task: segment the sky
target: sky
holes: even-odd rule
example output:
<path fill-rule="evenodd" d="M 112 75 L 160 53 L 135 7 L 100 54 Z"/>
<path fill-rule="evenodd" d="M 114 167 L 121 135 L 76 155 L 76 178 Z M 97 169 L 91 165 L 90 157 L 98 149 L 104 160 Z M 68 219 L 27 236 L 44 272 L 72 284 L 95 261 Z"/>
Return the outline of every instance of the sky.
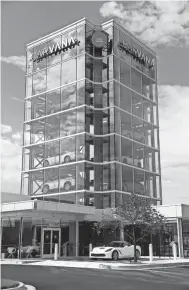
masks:
<path fill-rule="evenodd" d="M 25 80 L 25 52 L 26 44 L 61 28 L 73 22 L 85 17 L 95 24 L 99 24 L 113 18 L 150 47 L 156 52 L 158 61 L 158 83 L 159 105 L 160 139 L 163 204 L 189 203 L 189 1 L 178 1 L 166 2 L 162 1 L 124 2 L 113 2 L 89 1 L 83 2 L 63 1 L 39 2 L 34 1 L 28 2 L 2 2 L 1 2 L 1 131 L 1 191 L 19 193 L 20 189 L 21 171 L 22 135 L 24 115 Z"/>

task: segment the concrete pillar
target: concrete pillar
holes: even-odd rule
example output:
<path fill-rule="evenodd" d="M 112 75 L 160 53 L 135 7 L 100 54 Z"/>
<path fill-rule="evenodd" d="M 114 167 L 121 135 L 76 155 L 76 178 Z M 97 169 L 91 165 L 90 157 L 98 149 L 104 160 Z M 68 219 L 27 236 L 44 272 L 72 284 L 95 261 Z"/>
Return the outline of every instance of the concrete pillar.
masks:
<path fill-rule="evenodd" d="M 79 252 L 79 222 L 77 220 L 74 222 L 70 222 L 69 225 L 69 241 L 72 245 L 73 243 L 72 251 L 69 252 L 69 255 L 76 256 L 78 256 Z"/>
<path fill-rule="evenodd" d="M 183 244 L 182 228 L 182 218 L 177 218 L 177 226 L 178 242 L 178 249 L 180 259 L 182 257 L 184 257 Z"/>

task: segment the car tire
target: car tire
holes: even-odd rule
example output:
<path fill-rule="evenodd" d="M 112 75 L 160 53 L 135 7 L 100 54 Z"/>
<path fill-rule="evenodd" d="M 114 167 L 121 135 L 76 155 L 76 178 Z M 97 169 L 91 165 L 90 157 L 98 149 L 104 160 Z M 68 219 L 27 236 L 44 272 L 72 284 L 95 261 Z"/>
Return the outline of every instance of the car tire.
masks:
<path fill-rule="evenodd" d="M 50 166 L 49 165 L 49 161 L 48 160 L 44 160 L 44 167 Z"/>
<path fill-rule="evenodd" d="M 65 163 L 69 163 L 71 160 L 70 156 L 68 154 L 66 157 L 65 155 L 64 162 Z"/>
<path fill-rule="evenodd" d="M 49 185 L 44 185 L 43 190 L 44 195 L 45 194 L 48 193 L 49 189 Z"/>
<path fill-rule="evenodd" d="M 64 189 L 65 191 L 69 191 L 71 187 L 71 183 L 70 182 L 66 182 L 64 185 Z"/>
<path fill-rule="evenodd" d="M 127 164 L 127 159 L 125 158 L 123 158 L 123 163 L 126 164 Z"/>
<path fill-rule="evenodd" d="M 139 250 L 137 248 L 136 251 L 136 256 L 137 260 L 140 259 L 141 255 Z"/>
<path fill-rule="evenodd" d="M 115 249 L 112 254 L 112 259 L 113 261 L 117 261 L 119 259 L 119 255 L 117 251 Z"/>

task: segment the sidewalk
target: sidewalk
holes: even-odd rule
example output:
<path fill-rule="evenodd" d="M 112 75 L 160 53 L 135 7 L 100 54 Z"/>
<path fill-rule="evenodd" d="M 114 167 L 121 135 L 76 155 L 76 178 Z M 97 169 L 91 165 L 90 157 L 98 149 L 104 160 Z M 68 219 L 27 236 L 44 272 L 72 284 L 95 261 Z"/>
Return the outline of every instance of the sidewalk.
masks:
<path fill-rule="evenodd" d="M 107 261 L 99 260 L 97 261 L 89 260 L 88 257 L 66 257 L 60 259 L 56 261 L 52 260 L 32 259 L 25 259 L 21 260 L 15 259 L 9 259 L 1 260 L 1 264 L 11 264 L 15 265 L 17 264 L 22 265 L 43 266 L 66 267 L 80 268 L 97 269 L 120 270 L 138 270 L 156 268 L 160 268 L 180 266 L 184 266 L 189 265 L 189 258 L 178 258 L 175 260 L 171 257 L 172 258 L 164 257 L 154 257 L 154 259 L 151 263 L 149 260 L 149 257 L 142 257 L 137 263 L 131 262 L 131 264 L 129 260 L 123 260 L 112 262 L 114 261 Z"/>

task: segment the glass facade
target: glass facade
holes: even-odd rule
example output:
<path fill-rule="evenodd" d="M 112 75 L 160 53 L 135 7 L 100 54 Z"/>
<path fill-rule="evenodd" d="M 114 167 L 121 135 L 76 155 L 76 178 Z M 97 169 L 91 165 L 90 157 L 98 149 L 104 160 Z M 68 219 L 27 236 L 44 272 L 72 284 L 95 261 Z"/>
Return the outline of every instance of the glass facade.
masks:
<path fill-rule="evenodd" d="M 92 40 L 93 34 L 97 27 L 84 20 L 74 25 L 27 47 L 27 64 L 25 110 L 22 183 L 22 193 L 39 199 L 88 205 L 93 205 L 97 208 L 112 207 L 119 204 L 127 193 L 134 192 L 138 194 L 154 198 L 154 203 L 161 200 L 161 175 L 160 164 L 158 106 L 156 76 L 156 59 L 153 53 L 111 22 L 101 27 L 106 37 L 106 42 L 101 49 L 94 46 Z M 147 59 L 153 60 L 154 67 L 150 67 L 132 55 L 119 48 L 118 42 L 126 43 L 138 50 Z"/>

